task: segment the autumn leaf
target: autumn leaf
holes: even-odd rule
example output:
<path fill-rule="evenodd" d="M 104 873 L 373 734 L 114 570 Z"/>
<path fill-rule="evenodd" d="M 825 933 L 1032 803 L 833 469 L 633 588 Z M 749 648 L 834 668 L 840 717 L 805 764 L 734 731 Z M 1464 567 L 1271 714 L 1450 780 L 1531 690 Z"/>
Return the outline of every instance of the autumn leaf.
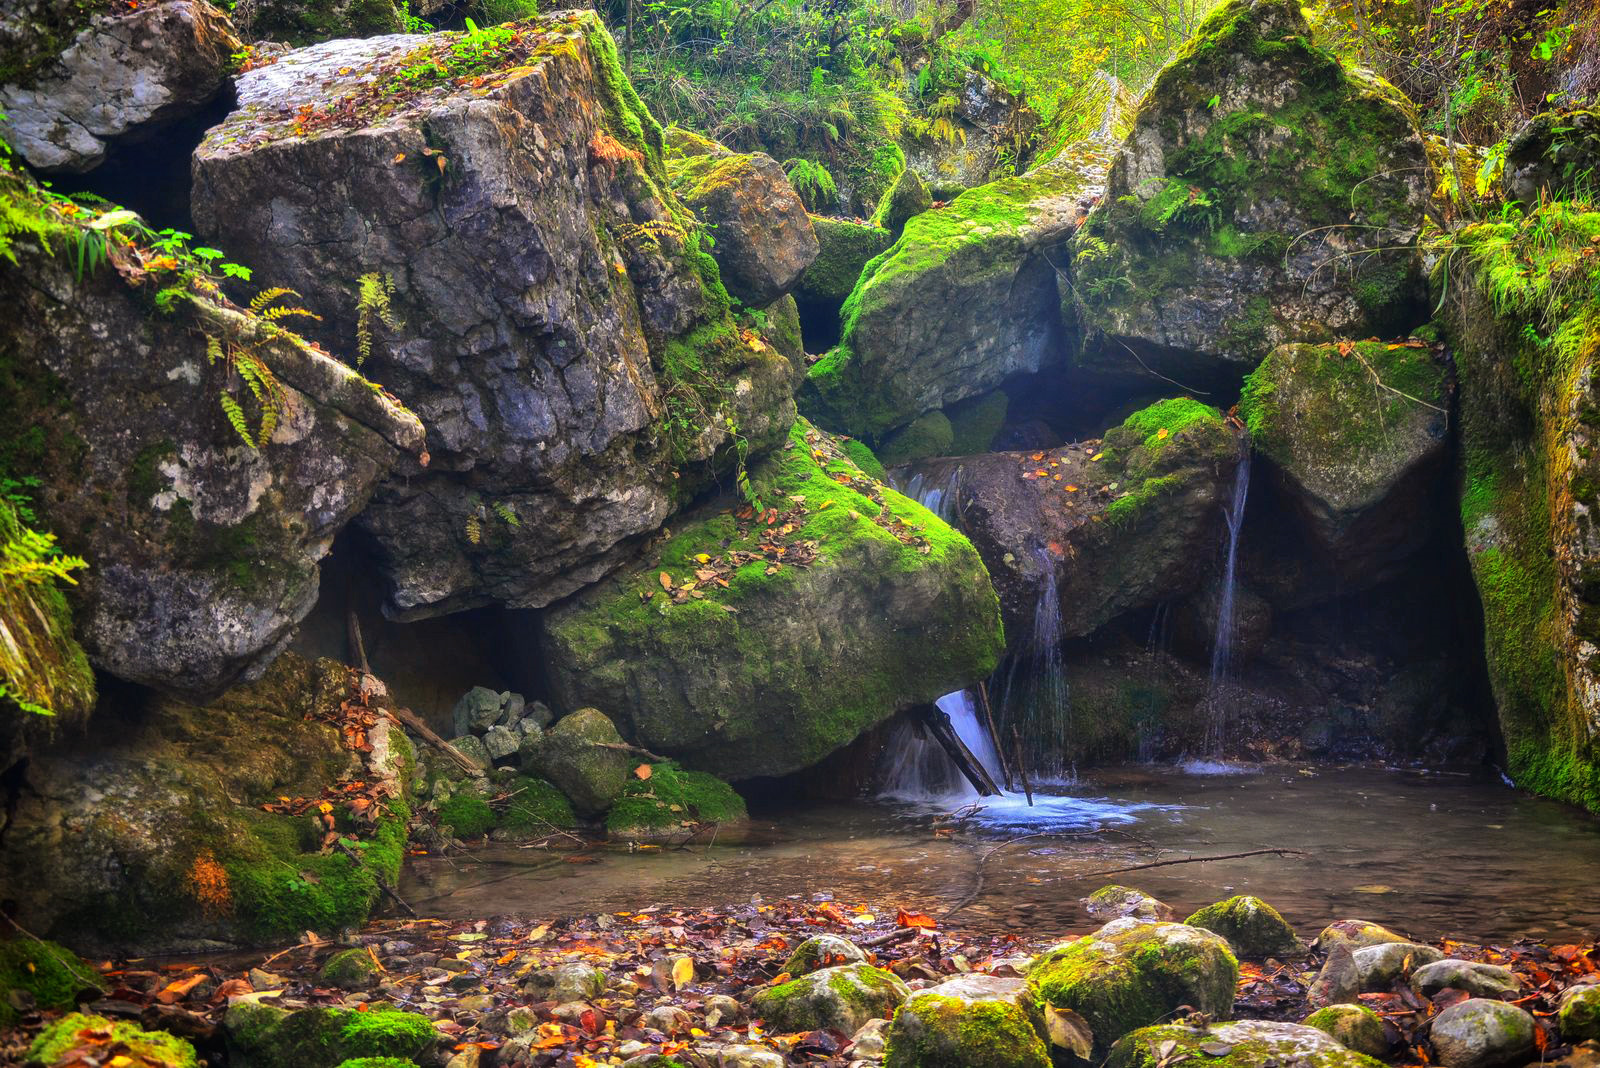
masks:
<path fill-rule="evenodd" d="M 669 573 L 663 571 L 658 574 L 659 582 L 663 589 L 669 591 L 673 589 L 673 580 Z"/>
<path fill-rule="evenodd" d="M 897 911 L 896 923 L 899 928 L 910 928 L 937 929 L 937 923 L 931 916 L 918 912 L 912 912 L 900 907 Z"/>
<path fill-rule="evenodd" d="M 1093 1050 L 1093 1032 L 1087 1021 L 1073 1009 L 1061 1009 L 1047 1003 L 1043 1008 L 1048 1035 L 1053 1046 L 1068 1050 L 1078 1057 L 1086 1060 L 1090 1058 Z"/>
<path fill-rule="evenodd" d="M 680 956 L 674 960 L 671 975 L 674 988 L 681 990 L 694 980 L 694 962 L 689 956 Z"/>
<path fill-rule="evenodd" d="M 1160 440 L 1165 440 L 1169 435 L 1169 429 L 1164 427 L 1159 429 L 1156 436 Z"/>
<path fill-rule="evenodd" d="M 653 773 L 653 769 L 650 764 L 644 763 L 635 768 L 633 774 L 640 780 L 646 780 L 650 779 Z"/>

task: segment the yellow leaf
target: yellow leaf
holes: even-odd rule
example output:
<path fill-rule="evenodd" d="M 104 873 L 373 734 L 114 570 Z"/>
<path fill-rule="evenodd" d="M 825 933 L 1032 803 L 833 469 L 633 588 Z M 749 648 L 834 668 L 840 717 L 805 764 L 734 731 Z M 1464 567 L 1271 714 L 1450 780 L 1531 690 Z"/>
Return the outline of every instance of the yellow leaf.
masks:
<path fill-rule="evenodd" d="M 826 500 L 818 506 L 818 510 L 824 510 L 832 506 L 835 502 L 831 500 Z"/>
<path fill-rule="evenodd" d="M 658 574 L 659 582 L 663 589 L 670 591 L 673 587 L 673 580 L 669 573 L 663 571 Z"/>
<path fill-rule="evenodd" d="M 406 159 L 406 154 L 402 152 L 395 155 L 392 160 L 392 164 L 398 164 L 402 162 Z"/>
<path fill-rule="evenodd" d="M 707 553 L 700 553 L 695 556 L 696 561 L 703 564 L 709 562 L 711 558 Z"/>
<path fill-rule="evenodd" d="M 1167 428 L 1160 428 L 1157 433 L 1157 439 L 1166 439 L 1170 433 Z"/>
<path fill-rule="evenodd" d="M 651 765 L 646 763 L 640 765 L 634 769 L 634 775 L 641 780 L 647 780 L 651 778 L 653 770 Z"/>
<path fill-rule="evenodd" d="M 1064 487 L 1067 492 L 1072 492 L 1074 493 L 1079 491 L 1079 487 L 1073 484 L 1069 484 Z"/>
<path fill-rule="evenodd" d="M 694 962 L 689 956 L 681 956 L 674 960 L 672 968 L 672 980 L 675 988 L 680 990 L 694 980 Z"/>
<path fill-rule="evenodd" d="M 1091 457 L 1091 462 L 1103 460 L 1104 452 L 1098 452 Z"/>

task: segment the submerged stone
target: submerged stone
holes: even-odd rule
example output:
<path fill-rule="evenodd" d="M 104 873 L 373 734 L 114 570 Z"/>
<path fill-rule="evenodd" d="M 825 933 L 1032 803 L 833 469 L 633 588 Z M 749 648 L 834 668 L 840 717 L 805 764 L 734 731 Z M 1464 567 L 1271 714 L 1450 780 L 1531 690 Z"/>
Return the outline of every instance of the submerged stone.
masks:
<path fill-rule="evenodd" d="M 1101 888 L 1087 897 L 1080 899 L 1080 903 L 1090 917 L 1103 923 L 1119 918 L 1128 917 L 1151 921 L 1168 921 L 1174 919 L 1174 912 L 1172 908 L 1140 890 L 1113 884 Z"/>

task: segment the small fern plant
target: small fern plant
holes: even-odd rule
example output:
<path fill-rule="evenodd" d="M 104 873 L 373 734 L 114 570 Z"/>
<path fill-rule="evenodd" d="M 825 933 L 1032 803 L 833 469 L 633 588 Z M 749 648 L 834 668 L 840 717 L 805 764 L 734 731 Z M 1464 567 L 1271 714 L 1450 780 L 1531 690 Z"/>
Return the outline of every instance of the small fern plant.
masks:
<path fill-rule="evenodd" d="M 374 271 L 363 275 L 358 279 L 357 322 L 357 370 L 361 369 L 372 353 L 375 326 L 380 323 L 391 331 L 401 330 L 402 323 L 392 306 L 395 287 L 392 277 L 385 272 Z"/>
<path fill-rule="evenodd" d="M 791 184 L 808 209 L 815 211 L 821 210 L 837 198 L 837 188 L 833 176 L 822 164 L 802 158 L 793 158 L 785 163 L 785 172 Z"/>
<path fill-rule="evenodd" d="M 207 359 L 210 364 L 221 364 L 240 381 L 253 400 L 260 413 L 258 422 L 253 432 L 241 400 L 227 389 L 219 391 L 221 407 L 228 422 L 246 445 L 254 450 L 269 441 L 278 423 L 286 394 L 285 389 L 265 361 L 262 352 L 263 342 L 285 336 L 290 332 L 280 323 L 292 317 L 321 318 L 303 307 L 277 303 L 285 297 L 300 296 L 294 290 L 283 287 L 272 287 L 259 292 L 250 304 L 250 310 L 263 327 L 262 336 L 249 344 L 207 335 Z"/>

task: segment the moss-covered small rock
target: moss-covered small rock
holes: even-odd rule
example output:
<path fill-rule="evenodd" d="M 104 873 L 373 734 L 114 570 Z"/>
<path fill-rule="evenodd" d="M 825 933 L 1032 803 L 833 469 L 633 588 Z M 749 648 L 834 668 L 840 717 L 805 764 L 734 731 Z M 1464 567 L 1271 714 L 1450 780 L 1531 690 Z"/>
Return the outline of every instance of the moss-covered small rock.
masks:
<path fill-rule="evenodd" d="M 346 1060 L 340 1063 L 336 1068 L 417 1068 L 415 1061 L 407 1058 L 379 1057 L 360 1057 Z"/>
<path fill-rule="evenodd" d="M 551 783 L 536 777 L 524 775 L 513 779 L 504 789 L 510 796 L 498 816 L 493 836 L 498 839 L 514 840 L 541 837 L 554 831 L 570 829 L 578 825 L 578 819 L 569 799 Z"/>
<path fill-rule="evenodd" d="M 1343 946 L 1352 951 L 1370 946 L 1409 941 L 1406 936 L 1374 922 L 1360 919 L 1344 919 L 1330 924 L 1320 932 L 1314 944 L 1324 955 L 1330 954 L 1335 947 Z"/>
<path fill-rule="evenodd" d="M 1105 1068 L 1155 1068 L 1180 1056 L 1211 1068 L 1270 1068 L 1275 1065 L 1292 1064 L 1300 1068 L 1380 1068 L 1381 1062 L 1341 1045 L 1322 1030 L 1304 1025 L 1254 1020 L 1215 1023 L 1199 1028 L 1179 1024 L 1144 1028 L 1127 1035 L 1114 1045 Z"/>
<path fill-rule="evenodd" d="M 747 813 L 743 799 L 728 784 L 708 773 L 684 770 L 671 763 L 650 765 L 651 775 L 648 779 L 632 778 L 605 818 L 607 829 L 612 836 L 627 838 L 646 838 L 679 834 L 705 824 L 723 824 L 745 820 Z"/>
<path fill-rule="evenodd" d="M 910 218 L 930 209 L 933 204 L 933 198 L 925 183 L 914 170 L 906 168 L 880 200 L 870 220 L 872 225 L 884 228 L 896 237 L 903 231 L 905 225 Z"/>
<path fill-rule="evenodd" d="M 1138 889 L 1112 884 L 1099 889 L 1079 901 L 1089 917 L 1103 924 L 1112 920 L 1129 917 L 1150 921 L 1169 921 L 1175 918 L 1174 911 L 1171 907 Z"/>
<path fill-rule="evenodd" d="M 562 1003 L 580 1001 L 592 1001 L 602 996 L 606 988 L 606 974 L 598 968 L 578 961 L 537 970 L 530 975 L 524 987 L 526 993 L 535 998 Z"/>
<path fill-rule="evenodd" d="M 347 990 L 360 990 L 372 986 L 380 972 L 379 966 L 369 950 L 361 948 L 351 948 L 334 953 L 324 963 L 319 972 L 319 979 L 322 983 Z"/>
<path fill-rule="evenodd" d="M 801 975 L 820 968 L 867 961 L 867 955 L 853 943 L 846 939 L 835 935 L 822 934 L 806 939 L 791 954 L 784 964 L 782 970 L 792 975 Z"/>
<path fill-rule="evenodd" d="M 1336 1004 L 1319 1009 L 1302 1021 L 1303 1025 L 1322 1031 L 1347 1048 L 1373 1058 L 1382 1058 L 1388 1051 L 1390 1044 L 1386 1035 L 1382 1019 L 1373 1010 L 1358 1004 Z"/>
<path fill-rule="evenodd" d="M 1225 939 L 1211 932 L 1181 924 L 1145 922 L 1131 917 L 1112 921 L 1095 933 L 1046 951 L 1030 970 L 1027 979 L 1027 1002 L 1041 1032 L 1045 1006 L 1073 1010 L 1083 1017 L 1092 1031 L 1096 1057 L 1103 1057 L 1114 1042 L 1131 1031 L 1165 1020 L 1182 1004 L 1219 1020 L 1231 1016 L 1238 965 Z"/>
<path fill-rule="evenodd" d="M 925 413 L 886 438 L 876 450 L 877 459 L 888 469 L 922 459 L 950 454 L 954 439 L 954 429 L 948 416 L 942 410 Z"/>
<path fill-rule="evenodd" d="M 1560 1004 L 1558 1018 L 1563 1040 L 1569 1044 L 1589 1040 L 1600 1040 L 1600 983 L 1571 988 L 1563 994 Z"/>
<path fill-rule="evenodd" d="M 120 1055 L 132 1059 L 143 1068 L 198 1068 L 199 1062 L 195 1049 L 188 1041 L 164 1032 L 146 1030 L 129 1021 L 112 1021 L 102 1016 L 73 1013 L 53 1022 L 39 1034 L 26 1054 L 27 1064 L 48 1067 L 58 1064 L 83 1064 L 86 1058 L 68 1055 L 80 1048 L 91 1054 L 116 1047 Z"/>
<path fill-rule="evenodd" d="M 1048 1068 L 1051 1062 L 1048 1049 L 1017 1000 L 1023 985 L 1020 980 L 985 976 L 963 976 L 914 993 L 895 1014 L 887 1036 L 886 1068 Z"/>
<path fill-rule="evenodd" d="M 538 754 L 537 767 L 543 777 L 555 785 L 572 803 L 575 810 L 584 815 L 601 815 L 620 797 L 628 784 L 632 763 L 622 748 L 623 740 L 612 721 L 597 708 L 582 708 L 562 718 L 546 733 Z"/>
<path fill-rule="evenodd" d="M 480 798 L 462 794 L 454 795 L 440 807 L 438 816 L 440 826 L 459 838 L 477 838 L 488 832 L 495 825 L 495 814 L 487 802 Z"/>
<path fill-rule="evenodd" d="M 20 938 L 0 943 L 0 1028 L 11 1026 L 16 1021 L 16 1012 L 9 997 L 14 991 L 28 995 L 38 1009 L 59 1010 L 73 1007 L 79 994 L 99 992 L 104 986 L 94 969 L 69 950 L 53 942 Z"/>
<path fill-rule="evenodd" d="M 1183 923 L 1212 931 L 1226 938 L 1237 956 L 1256 959 L 1302 953 L 1303 948 L 1293 929 L 1271 905 L 1254 896 L 1242 895 L 1205 907 L 1188 917 Z"/>
<path fill-rule="evenodd" d="M 427 1017 L 379 1005 L 365 1012 L 339 1008 L 311 1008 L 288 1012 L 271 1006 L 243 1003 L 230 1008 L 222 1020 L 231 1063 L 243 1068 L 334 1068 L 347 1060 L 370 1057 L 422 1060 L 440 1044 L 441 1037 Z"/>
<path fill-rule="evenodd" d="M 763 1020 L 769 1031 L 792 1032 L 831 1028 L 852 1034 L 871 1019 L 891 1017 L 910 994 L 907 985 L 893 974 L 863 962 L 820 969 L 802 977 L 758 993 L 751 1002 L 751 1014 Z"/>
<path fill-rule="evenodd" d="M 1450 1005 L 1432 1020 L 1429 1036 L 1439 1063 L 1447 1068 L 1493 1068 L 1500 1065 L 1519 1064 L 1535 1056 L 1537 1024 L 1530 1014 L 1518 1006 L 1495 1000 L 1473 998 Z"/>

